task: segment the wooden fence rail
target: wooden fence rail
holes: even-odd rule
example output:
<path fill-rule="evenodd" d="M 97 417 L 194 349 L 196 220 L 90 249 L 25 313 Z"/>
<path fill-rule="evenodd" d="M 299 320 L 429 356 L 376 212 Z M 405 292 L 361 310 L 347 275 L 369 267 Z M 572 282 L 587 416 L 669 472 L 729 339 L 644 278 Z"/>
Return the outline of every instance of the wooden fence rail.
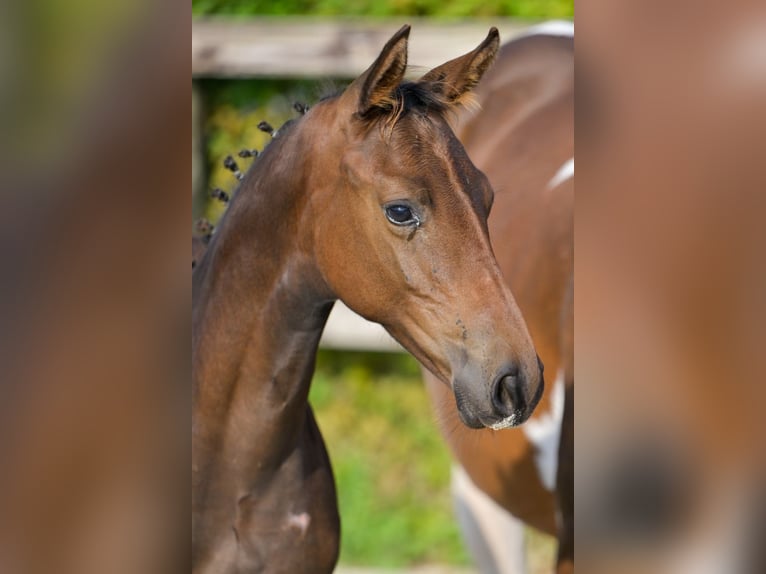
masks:
<path fill-rule="evenodd" d="M 491 26 L 497 26 L 504 41 L 520 33 L 530 24 L 516 20 L 498 19 L 479 21 L 474 20 L 448 23 L 408 18 L 395 21 L 332 20 L 296 18 L 259 18 L 255 20 L 206 19 L 194 20 L 192 26 L 192 78 L 213 77 L 350 78 L 356 76 L 372 62 L 388 38 L 405 22 L 411 23 L 413 27 L 410 44 L 410 62 L 429 69 L 476 47 L 486 35 Z"/>

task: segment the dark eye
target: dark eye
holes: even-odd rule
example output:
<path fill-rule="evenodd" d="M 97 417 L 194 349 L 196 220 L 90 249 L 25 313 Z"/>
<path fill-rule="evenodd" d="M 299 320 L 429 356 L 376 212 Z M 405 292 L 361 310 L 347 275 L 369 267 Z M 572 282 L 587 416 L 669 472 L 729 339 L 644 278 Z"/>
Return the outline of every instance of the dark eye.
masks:
<path fill-rule="evenodd" d="M 385 212 L 388 219 L 393 224 L 402 226 L 405 225 L 419 224 L 419 220 L 413 212 L 412 208 L 405 204 L 393 204 L 385 207 Z"/>

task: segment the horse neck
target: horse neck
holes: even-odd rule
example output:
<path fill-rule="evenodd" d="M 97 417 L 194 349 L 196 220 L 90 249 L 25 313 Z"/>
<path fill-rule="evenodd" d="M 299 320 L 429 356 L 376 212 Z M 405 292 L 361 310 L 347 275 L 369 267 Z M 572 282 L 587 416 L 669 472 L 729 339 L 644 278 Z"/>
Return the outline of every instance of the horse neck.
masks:
<path fill-rule="evenodd" d="M 204 465 L 206 460 L 239 460 L 240 470 L 247 473 L 244 460 L 257 461 L 263 466 L 288 455 L 299 434 L 299 429 L 304 419 L 308 393 L 318 342 L 332 302 L 310 254 L 310 231 L 302 226 L 307 193 L 300 135 L 289 133 L 274 141 L 246 177 L 209 247 L 209 251 L 193 274 L 193 415 L 195 462 Z M 279 441 L 267 440 L 270 436 L 280 436 Z"/>

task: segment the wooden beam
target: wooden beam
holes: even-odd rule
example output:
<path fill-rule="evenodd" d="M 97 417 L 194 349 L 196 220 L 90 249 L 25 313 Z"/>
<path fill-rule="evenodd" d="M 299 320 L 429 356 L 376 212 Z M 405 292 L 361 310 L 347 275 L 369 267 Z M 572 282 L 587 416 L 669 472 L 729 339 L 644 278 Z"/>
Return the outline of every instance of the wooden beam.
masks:
<path fill-rule="evenodd" d="M 196 19 L 192 26 L 192 77 L 308 77 L 353 78 L 369 66 L 389 37 L 405 22 L 413 24 L 410 45 L 410 63 L 429 69 L 473 49 L 484 39 L 491 25 L 499 28 L 503 42 L 522 32 L 530 23 L 503 19 L 446 23 L 408 19 L 388 21 L 326 20 L 282 18 L 260 18 L 256 20 Z"/>
<path fill-rule="evenodd" d="M 320 345 L 324 348 L 344 350 L 390 352 L 404 352 L 403 348 L 389 335 L 381 325 L 367 321 L 346 307 L 342 302 L 337 301 L 333 309 L 323 333 Z"/>

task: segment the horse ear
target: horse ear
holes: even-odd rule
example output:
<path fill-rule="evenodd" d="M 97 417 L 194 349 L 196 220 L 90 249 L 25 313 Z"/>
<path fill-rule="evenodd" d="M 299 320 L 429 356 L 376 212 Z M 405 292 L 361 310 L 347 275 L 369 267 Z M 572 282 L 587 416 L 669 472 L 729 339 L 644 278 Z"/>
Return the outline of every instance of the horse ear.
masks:
<path fill-rule="evenodd" d="M 411 26 L 405 25 L 388 41 L 375 61 L 366 71 L 355 80 L 347 90 L 348 94 L 357 96 L 356 110 L 359 115 L 364 116 L 374 108 L 389 109 L 393 103 L 393 91 L 401 82 L 405 74 L 407 62 L 407 44 Z"/>
<path fill-rule="evenodd" d="M 462 56 L 447 62 L 435 68 L 426 74 L 420 79 L 418 83 L 427 84 L 431 91 L 443 97 L 448 104 L 460 104 L 465 96 L 478 84 L 484 74 L 494 61 L 500 45 L 498 30 L 492 26 L 486 39 L 474 50 Z"/>

